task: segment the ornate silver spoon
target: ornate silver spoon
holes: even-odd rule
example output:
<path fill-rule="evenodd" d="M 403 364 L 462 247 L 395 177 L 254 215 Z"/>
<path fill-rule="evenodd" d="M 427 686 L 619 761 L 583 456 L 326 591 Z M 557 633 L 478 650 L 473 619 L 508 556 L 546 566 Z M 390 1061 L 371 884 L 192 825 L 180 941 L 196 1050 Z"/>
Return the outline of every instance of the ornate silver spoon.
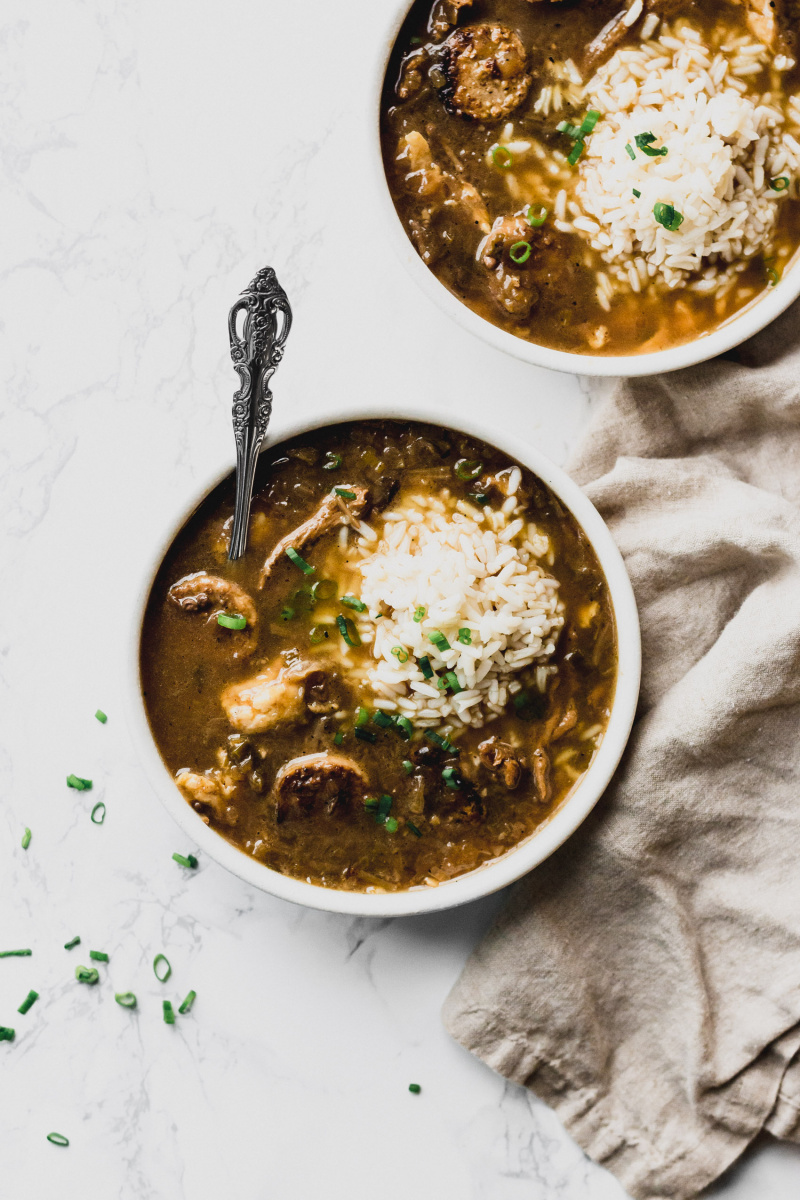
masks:
<path fill-rule="evenodd" d="M 241 380 L 240 389 L 234 394 L 232 412 L 236 449 L 236 496 L 228 559 L 237 560 L 246 550 L 250 508 L 257 460 L 272 412 L 272 394 L 269 382 L 283 356 L 283 348 L 291 328 L 292 314 L 287 297 L 271 267 L 260 270 L 229 311 L 229 332 L 232 362 Z"/>

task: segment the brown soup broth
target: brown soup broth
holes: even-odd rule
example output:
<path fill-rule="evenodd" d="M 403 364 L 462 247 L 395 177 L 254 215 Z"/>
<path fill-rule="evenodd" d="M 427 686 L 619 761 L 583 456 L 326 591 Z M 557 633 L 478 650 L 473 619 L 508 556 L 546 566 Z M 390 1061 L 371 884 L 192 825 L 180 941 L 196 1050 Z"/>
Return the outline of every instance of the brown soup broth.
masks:
<path fill-rule="evenodd" d="M 396 421 L 361 421 L 325 427 L 268 449 L 259 466 L 247 553 L 235 564 L 226 559 L 233 496 L 233 477 L 225 479 L 200 506 L 171 544 L 153 585 L 142 629 L 141 674 L 144 699 L 154 738 L 169 772 L 221 773 L 227 782 L 224 796 L 209 803 L 190 795 L 187 800 L 223 838 L 278 872 L 324 886 L 354 890 L 397 890 L 425 883 L 432 886 L 500 856 L 538 828 L 562 802 L 588 768 L 607 724 L 616 682 L 616 636 L 607 583 L 591 546 L 571 515 L 544 484 L 523 467 L 519 493 L 529 517 L 550 540 L 550 570 L 559 582 L 565 615 L 545 696 L 536 690 L 535 667 L 519 672 L 531 706 L 518 712 L 514 706 L 479 729 L 451 723 L 448 736 L 458 753 L 432 745 L 418 730 L 406 741 L 395 729 L 366 725 L 375 742 L 354 736 L 357 710 L 374 711 L 374 698 L 361 676 L 341 666 L 337 617 L 355 614 L 341 603 L 342 595 L 359 594 L 352 535 L 344 548 L 340 530 L 330 531 L 302 552 L 315 574 L 307 576 L 283 555 L 262 591 L 258 587 L 261 568 L 277 541 L 310 517 L 335 486 L 368 488 L 374 515 L 418 493 L 466 498 L 483 482 L 462 481 L 453 470 L 458 460 L 480 461 L 483 481 L 516 464 L 507 455 L 480 441 L 436 426 Z M 326 686 L 336 699 L 323 711 L 304 711 L 298 719 L 246 738 L 233 730 L 219 699 L 227 686 L 258 674 L 273 663 L 316 662 L 327 672 Z M 323 750 L 353 761 L 367 778 L 362 795 L 281 814 L 275 800 L 275 776 L 289 760 Z M 185 612 L 167 597 L 172 584 L 198 570 L 237 584 L 253 598 L 257 611 L 256 638 L 219 626 L 212 610 Z M 519 786 L 510 790 L 479 762 L 477 746 L 492 735 L 516 745 L 527 766 Z M 546 803 L 536 794 L 530 768 L 533 752 L 544 744 L 550 763 L 550 792 Z M 364 797 L 392 797 L 393 833 L 364 804 Z M 578 714 L 574 726 L 550 746 L 546 732 L 571 703 Z M 309 588 L 322 579 L 336 582 L 336 596 L 314 600 Z M 452 765 L 464 788 L 446 787 L 442 774 Z M 349 651 L 354 662 L 368 661 L 371 649 L 365 646 Z"/>

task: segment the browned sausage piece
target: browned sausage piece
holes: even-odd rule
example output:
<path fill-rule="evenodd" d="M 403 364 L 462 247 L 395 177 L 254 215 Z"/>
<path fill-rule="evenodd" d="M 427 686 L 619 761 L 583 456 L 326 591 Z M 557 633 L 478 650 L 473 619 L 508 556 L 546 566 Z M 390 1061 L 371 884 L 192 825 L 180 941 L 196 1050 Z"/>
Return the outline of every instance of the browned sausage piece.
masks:
<path fill-rule="evenodd" d="M 275 780 L 275 793 L 277 801 L 277 821 L 281 822 L 292 816 L 307 816 L 314 812 L 331 815 L 340 804 L 349 804 L 358 797 L 363 797 L 367 781 L 361 769 L 346 756 L 321 752 L 306 755 L 293 759 L 280 769 Z"/>
<path fill-rule="evenodd" d="M 448 111 L 480 120 L 491 120 L 508 116 L 526 98 L 532 78 L 528 70 L 527 56 L 522 42 L 516 32 L 503 25 L 485 23 L 458 29 L 443 44 L 441 64 L 446 83 L 439 93 Z"/>

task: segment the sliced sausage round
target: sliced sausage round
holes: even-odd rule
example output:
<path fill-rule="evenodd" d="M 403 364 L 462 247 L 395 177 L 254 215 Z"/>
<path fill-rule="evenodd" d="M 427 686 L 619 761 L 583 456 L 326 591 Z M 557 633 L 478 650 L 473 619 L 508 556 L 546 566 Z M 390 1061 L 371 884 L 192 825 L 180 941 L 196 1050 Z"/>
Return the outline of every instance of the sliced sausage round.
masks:
<path fill-rule="evenodd" d="M 483 23 L 456 30 L 443 44 L 441 64 L 446 83 L 439 93 L 449 111 L 480 120 L 491 120 L 508 116 L 525 98 L 532 82 L 524 46 L 516 32 L 500 24 Z"/>

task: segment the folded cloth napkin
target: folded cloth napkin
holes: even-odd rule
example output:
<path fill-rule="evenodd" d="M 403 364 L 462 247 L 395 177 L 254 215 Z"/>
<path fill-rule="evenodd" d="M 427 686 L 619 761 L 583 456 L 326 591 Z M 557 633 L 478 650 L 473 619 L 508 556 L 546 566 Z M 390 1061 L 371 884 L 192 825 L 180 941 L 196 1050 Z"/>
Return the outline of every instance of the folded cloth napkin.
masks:
<path fill-rule="evenodd" d="M 445 1024 L 457 1039 L 501 1074 L 531 1089 L 554 1108 L 577 1141 L 639 1200 L 692 1198 L 728 1166 L 761 1129 L 800 1141 L 800 335 L 800 304 L 734 356 L 668 376 L 619 383 L 596 414 L 572 471 L 605 518 L 625 558 L 639 604 L 643 643 L 643 685 L 637 720 L 626 755 L 609 789 L 580 831 L 518 887 L 508 909 L 471 958 L 445 1006 Z"/>

